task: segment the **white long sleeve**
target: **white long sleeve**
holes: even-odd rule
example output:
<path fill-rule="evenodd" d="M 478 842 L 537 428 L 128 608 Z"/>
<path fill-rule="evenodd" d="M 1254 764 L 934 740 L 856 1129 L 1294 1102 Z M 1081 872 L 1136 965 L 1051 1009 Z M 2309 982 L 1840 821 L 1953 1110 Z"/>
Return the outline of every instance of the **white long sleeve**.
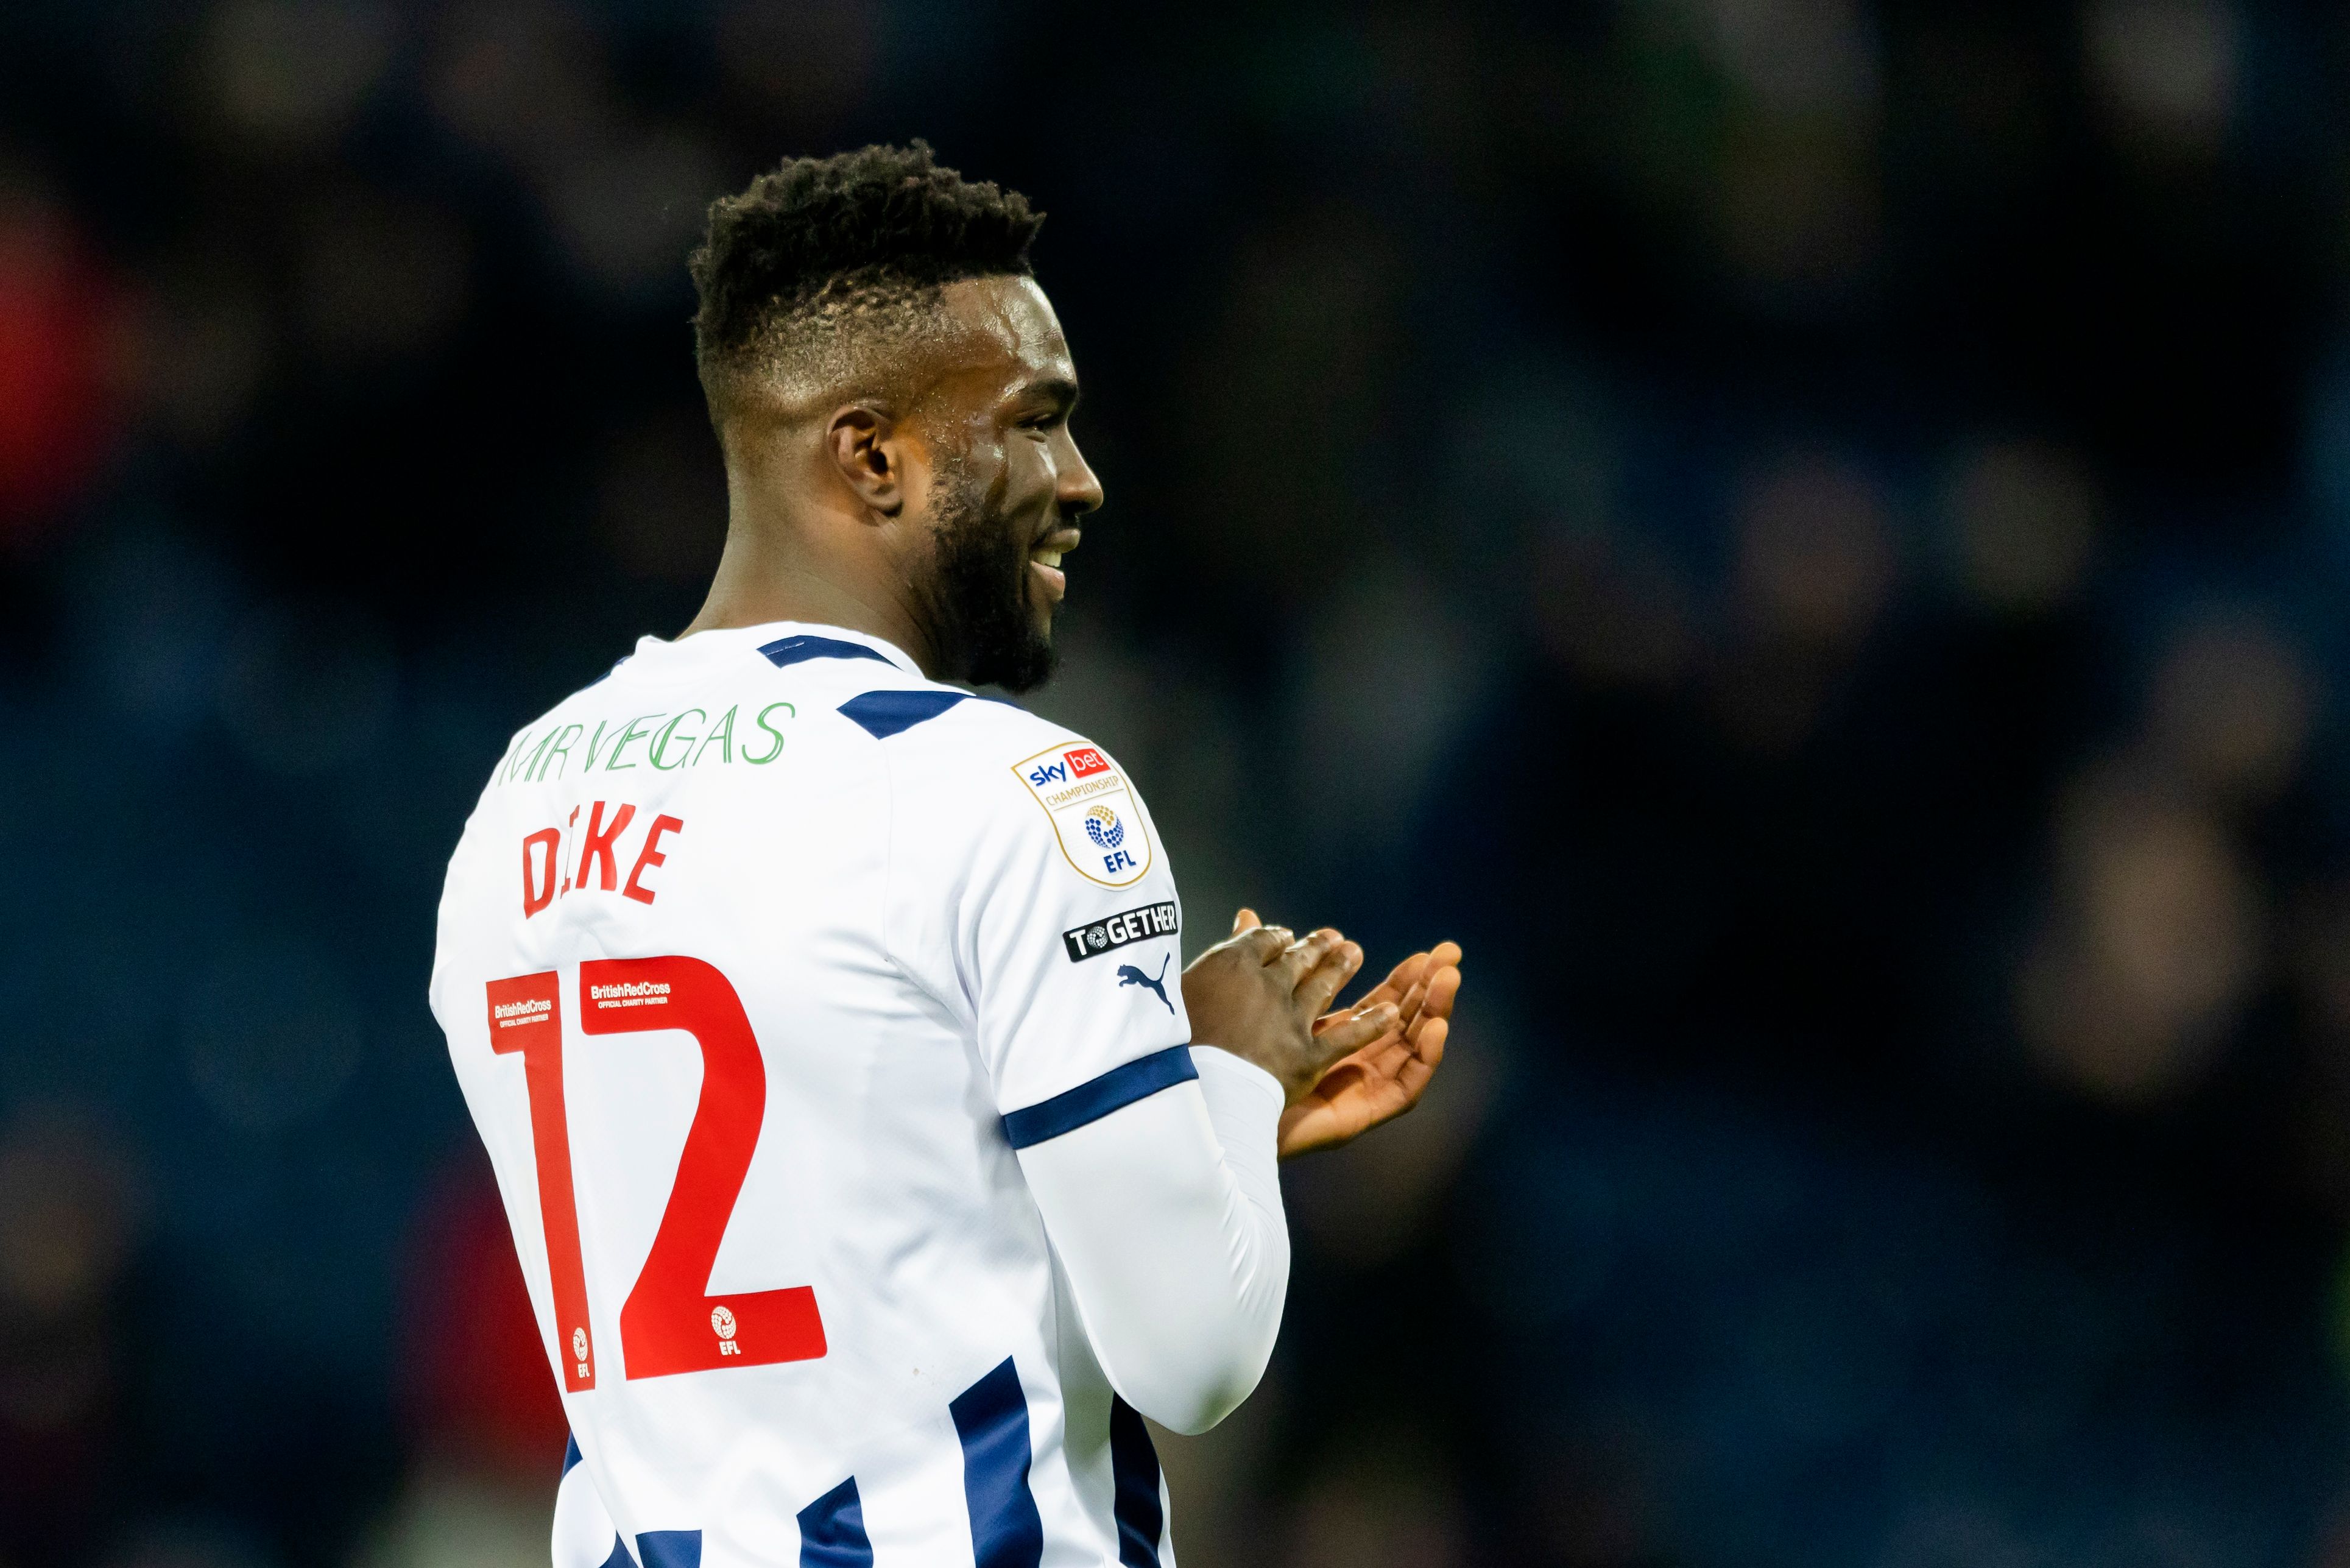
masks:
<path fill-rule="evenodd" d="M 1021 1149 L 1019 1158 L 1102 1366 L 1115 1388 L 1136 1408 L 1173 1431 L 1194 1433 L 1211 1428 L 1253 1392 L 1271 1355 L 1284 1302 L 1291 1251 L 1279 1189 L 1275 1140 L 1284 1096 L 1273 1076 L 1221 1050 L 1199 1045 L 1191 1053 L 1200 1077 L 1146 1096 L 1072 1131 Z"/>

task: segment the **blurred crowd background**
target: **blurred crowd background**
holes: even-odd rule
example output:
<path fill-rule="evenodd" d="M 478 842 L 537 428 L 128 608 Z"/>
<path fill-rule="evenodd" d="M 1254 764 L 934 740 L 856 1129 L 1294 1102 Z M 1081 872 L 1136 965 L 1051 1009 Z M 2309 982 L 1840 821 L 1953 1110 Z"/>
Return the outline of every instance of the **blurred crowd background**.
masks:
<path fill-rule="evenodd" d="M 689 619 L 723 531 L 723 490 L 691 368 L 685 255 L 706 202 L 785 155 L 917 136 L 1051 212 L 1037 257 L 1087 382 L 1078 429 L 1110 497 L 1073 567 L 1065 676 L 1035 704 L 1107 742 L 1149 791 L 1204 945 L 1235 903 L 1349 929 L 1382 961 L 1446 935 L 1471 954 L 1453 1060 L 1417 1116 L 1288 1176 L 1299 1255 L 1283 1348 L 1265 1389 L 1218 1434 L 1164 1445 L 1191 1568 L 2350 1565 L 2350 16 L 2288 0 L 1627 0 L 1191 13 L 883 0 L 724 4 L 124 3 L 0 6 L 0 1563 L 8 1568 L 509 1568 L 540 1563 L 564 1429 L 490 1182 L 423 1000 L 441 867 L 505 737 L 632 644 Z"/>

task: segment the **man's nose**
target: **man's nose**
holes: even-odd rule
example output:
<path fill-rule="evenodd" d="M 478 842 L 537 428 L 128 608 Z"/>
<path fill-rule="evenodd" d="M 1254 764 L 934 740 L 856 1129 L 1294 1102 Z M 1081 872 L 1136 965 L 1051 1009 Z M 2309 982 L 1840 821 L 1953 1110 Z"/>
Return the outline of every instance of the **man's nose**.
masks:
<path fill-rule="evenodd" d="M 1099 480 L 1080 452 L 1071 443 L 1067 461 L 1060 466 L 1056 499 L 1063 512 L 1072 516 L 1099 509 L 1104 500 L 1104 491 Z"/>

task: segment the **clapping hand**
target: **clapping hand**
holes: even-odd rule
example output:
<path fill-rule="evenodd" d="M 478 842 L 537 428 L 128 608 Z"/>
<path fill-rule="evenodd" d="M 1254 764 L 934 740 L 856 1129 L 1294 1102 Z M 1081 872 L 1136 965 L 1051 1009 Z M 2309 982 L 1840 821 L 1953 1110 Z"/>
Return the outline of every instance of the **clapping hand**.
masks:
<path fill-rule="evenodd" d="M 1351 1007 L 1324 1014 L 1315 1025 L 1317 1033 L 1345 1027 L 1380 1002 L 1392 1003 L 1396 1021 L 1381 1034 L 1333 1064 L 1306 1095 L 1285 1109 L 1279 1123 L 1279 1154 L 1284 1158 L 1341 1145 L 1416 1106 L 1443 1058 L 1451 1017 L 1461 983 L 1461 948 L 1449 941 L 1406 958 L 1380 983 Z M 1243 910 L 1240 926 L 1255 925 L 1253 912 Z"/>

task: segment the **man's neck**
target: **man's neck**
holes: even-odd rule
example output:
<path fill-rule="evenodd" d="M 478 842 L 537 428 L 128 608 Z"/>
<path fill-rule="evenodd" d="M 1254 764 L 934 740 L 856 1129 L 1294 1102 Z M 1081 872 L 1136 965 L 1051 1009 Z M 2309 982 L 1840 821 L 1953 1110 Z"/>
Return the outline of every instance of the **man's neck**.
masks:
<path fill-rule="evenodd" d="M 892 585 L 856 583 L 845 572 L 832 572 L 751 542 L 741 530 L 732 530 L 704 606 L 681 635 L 787 621 L 837 627 L 879 638 L 904 651 L 927 674 L 934 674 L 934 656 L 930 641 L 898 593 L 882 591 Z"/>

